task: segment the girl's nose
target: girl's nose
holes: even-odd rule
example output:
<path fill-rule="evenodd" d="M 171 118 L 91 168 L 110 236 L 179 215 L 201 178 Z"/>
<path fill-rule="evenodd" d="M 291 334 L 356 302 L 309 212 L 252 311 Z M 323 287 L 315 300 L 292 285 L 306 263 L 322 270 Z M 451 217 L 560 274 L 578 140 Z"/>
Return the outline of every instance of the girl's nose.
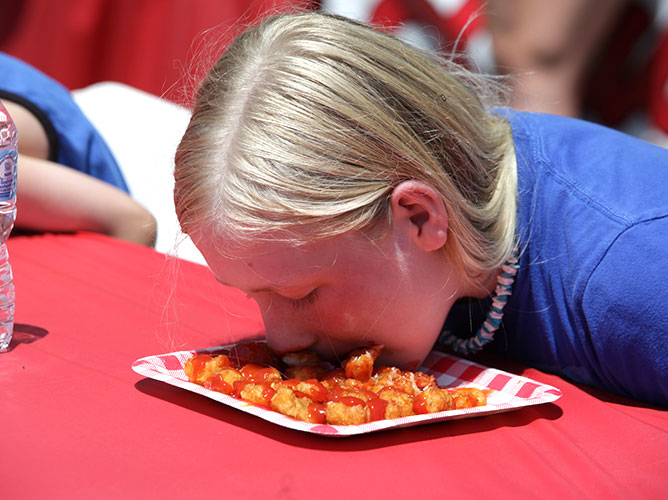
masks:
<path fill-rule="evenodd" d="M 317 337 L 302 325 L 297 322 L 293 311 L 286 311 L 278 304 L 274 303 L 272 306 L 266 309 L 262 307 L 262 314 L 265 327 L 267 343 L 272 350 L 279 354 L 283 354 L 308 349 L 316 343 Z"/>
<path fill-rule="evenodd" d="M 274 326 L 265 324 L 267 342 L 270 349 L 278 354 L 282 355 L 286 353 L 299 351 L 308 349 L 315 344 L 316 340 L 315 336 L 309 333 L 300 330 L 296 328 L 292 328 L 288 325 L 279 326 L 275 325 Z"/>

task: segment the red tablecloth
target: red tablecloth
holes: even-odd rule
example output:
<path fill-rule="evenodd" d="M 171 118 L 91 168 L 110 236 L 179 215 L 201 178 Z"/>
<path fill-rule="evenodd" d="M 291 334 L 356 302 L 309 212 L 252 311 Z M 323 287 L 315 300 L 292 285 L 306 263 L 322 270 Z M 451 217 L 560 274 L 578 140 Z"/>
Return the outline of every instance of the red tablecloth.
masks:
<path fill-rule="evenodd" d="M 129 366 L 136 358 L 175 350 L 213 346 L 256 334 L 262 327 L 257 310 L 241 293 L 219 286 L 204 267 L 167 258 L 151 250 L 101 236 L 83 234 L 72 236 L 14 237 L 9 243 L 17 293 L 16 334 L 9 353 L 0 354 L 0 420 L 2 427 L 0 462 L 0 498 L 98 499 L 113 498 L 410 498 L 666 498 L 668 487 L 668 413 L 578 387 L 552 376 L 489 356 L 478 361 L 559 387 L 565 393 L 558 402 L 495 415 L 339 439 L 321 437 L 281 428 L 198 395 L 135 374 Z"/>

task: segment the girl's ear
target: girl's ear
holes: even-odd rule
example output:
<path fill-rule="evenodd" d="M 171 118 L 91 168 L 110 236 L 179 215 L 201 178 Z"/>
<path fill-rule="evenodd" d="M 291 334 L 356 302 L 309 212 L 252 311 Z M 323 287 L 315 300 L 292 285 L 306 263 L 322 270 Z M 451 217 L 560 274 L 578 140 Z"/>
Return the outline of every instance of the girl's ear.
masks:
<path fill-rule="evenodd" d="M 433 251 L 441 249 L 447 241 L 448 215 L 444 202 L 438 192 L 428 184 L 420 181 L 411 180 L 402 182 L 394 188 L 390 197 L 390 204 L 394 229 L 405 229 L 408 235 L 421 248 L 426 251 Z"/>

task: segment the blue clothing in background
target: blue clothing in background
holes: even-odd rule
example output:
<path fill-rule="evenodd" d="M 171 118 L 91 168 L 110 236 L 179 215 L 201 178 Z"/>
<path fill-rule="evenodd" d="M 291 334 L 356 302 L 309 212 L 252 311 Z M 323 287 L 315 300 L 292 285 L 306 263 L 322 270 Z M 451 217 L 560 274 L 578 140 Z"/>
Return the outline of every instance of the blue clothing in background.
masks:
<path fill-rule="evenodd" d="M 521 256 L 519 269 L 512 296 L 505 309 L 503 325 L 491 345 L 493 349 L 543 370 L 559 374 L 574 381 L 596 386 L 637 399 L 668 407 L 668 151 L 615 131 L 594 124 L 562 117 L 504 111 L 512 126 L 517 158 L 519 190 L 518 231 Z M 476 316 L 487 311 L 484 304 L 457 304 L 448 317 L 447 328 L 463 336 L 476 326 Z"/>
<path fill-rule="evenodd" d="M 0 99 L 12 101 L 25 107 L 37 117 L 45 131 L 49 140 L 49 160 L 68 166 L 102 180 L 127 192 L 128 188 L 117 163 L 106 143 L 75 102 L 67 89 L 49 77 L 25 63 L 4 53 L 0 53 Z"/>

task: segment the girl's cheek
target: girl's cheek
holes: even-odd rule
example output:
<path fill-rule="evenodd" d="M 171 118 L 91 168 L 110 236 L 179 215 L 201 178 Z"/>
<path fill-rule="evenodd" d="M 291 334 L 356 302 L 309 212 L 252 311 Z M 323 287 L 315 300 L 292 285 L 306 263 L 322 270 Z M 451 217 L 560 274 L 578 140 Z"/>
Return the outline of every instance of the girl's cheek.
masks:
<path fill-rule="evenodd" d="M 339 300 L 323 301 L 319 306 L 319 319 L 321 322 L 320 326 L 327 332 L 330 337 L 345 341 L 349 341 L 362 340 L 368 333 L 369 325 L 366 320 L 366 316 L 360 306 L 360 302 L 348 298 L 340 297 Z"/>
<path fill-rule="evenodd" d="M 349 312 L 344 311 L 339 315 L 338 320 L 338 328 L 342 335 L 348 337 L 352 334 L 360 333 L 360 327 L 359 322 L 357 316 Z"/>

